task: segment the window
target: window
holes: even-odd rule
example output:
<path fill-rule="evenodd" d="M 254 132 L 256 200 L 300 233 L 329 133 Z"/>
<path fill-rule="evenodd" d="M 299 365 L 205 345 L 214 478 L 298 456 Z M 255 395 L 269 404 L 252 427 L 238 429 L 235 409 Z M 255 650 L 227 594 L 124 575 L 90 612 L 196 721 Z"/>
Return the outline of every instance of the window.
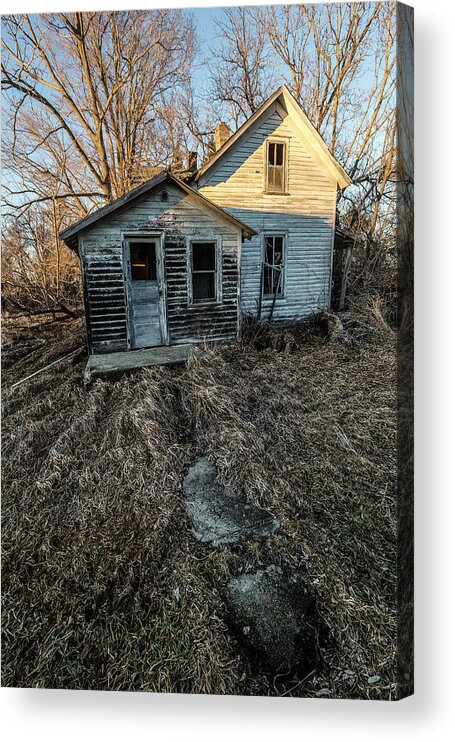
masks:
<path fill-rule="evenodd" d="M 270 193 L 284 193 L 286 190 L 286 144 L 282 142 L 267 141 L 266 181 L 266 191 Z"/>
<path fill-rule="evenodd" d="M 192 302 L 196 303 L 210 301 L 216 301 L 217 297 L 216 274 L 216 242 L 195 242 L 191 243 Z"/>
<path fill-rule="evenodd" d="M 132 281 L 157 281 L 156 248 L 155 242 L 139 241 L 130 241 L 129 245 L 131 268 L 131 277 Z"/>
<path fill-rule="evenodd" d="M 280 235 L 265 236 L 265 247 L 263 271 L 263 296 L 283 296 L 284 290 L 284 237 Z"/>

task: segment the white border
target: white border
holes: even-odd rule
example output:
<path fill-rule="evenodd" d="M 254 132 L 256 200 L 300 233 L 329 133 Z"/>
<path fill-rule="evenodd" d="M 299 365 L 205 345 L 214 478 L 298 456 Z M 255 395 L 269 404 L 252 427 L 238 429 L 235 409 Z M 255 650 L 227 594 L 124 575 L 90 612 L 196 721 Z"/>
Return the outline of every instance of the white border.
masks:
<path fill-rule="evenodd" d="M 408 740 L 418 742 L 453 739 L 454 638 L 454 575 L 451 558 L 455 524 L 453 474 L 454 446 L 454 311 L 455 253 L 453 165 L 453 32 L 455 17 L 453 0 L 414 0 L 416 11 L 416 237 L 416 425 L 416 533 L 417 539 L 416 696 L 398 703 L 188 696 L 70 691 L 1 689 L 0 698 L 1 724 L 5 739 L 59 742 L 137 739 L 230 740 L 301 740 L 365 742 Z M 3 0 L 2 12 L 93 9 L 93 1 L 84 0 L 35 1 Z M 212 2 L 168 2 L 97 0 L 95 8 L 210 6 Z M 224 5 L 241 3 L 225 1 Z"/>

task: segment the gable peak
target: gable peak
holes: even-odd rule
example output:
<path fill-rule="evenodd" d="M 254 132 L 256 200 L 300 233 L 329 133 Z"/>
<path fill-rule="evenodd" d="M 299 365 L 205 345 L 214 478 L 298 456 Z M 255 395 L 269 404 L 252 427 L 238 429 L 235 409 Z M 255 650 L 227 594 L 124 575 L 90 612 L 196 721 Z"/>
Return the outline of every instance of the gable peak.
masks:
<path fill-rule="evenodd" d="M 297 122 L 301 136 L 317 153 L 323 165 L 336 182 L 339 188 L 346 188 L 351 182 L 348 175 L 330 151 L 319 133 L 312 124 L 286 84 L 282 83 L 269 97 L 250 117 L 247 121 L 218 148 L 213 156 L 201 166 L 197 176 L 198 181 L 219 159 L 225 155 L 228 151 L 268 109 L 282 98 L 283 106 L 288 115 Z"/>

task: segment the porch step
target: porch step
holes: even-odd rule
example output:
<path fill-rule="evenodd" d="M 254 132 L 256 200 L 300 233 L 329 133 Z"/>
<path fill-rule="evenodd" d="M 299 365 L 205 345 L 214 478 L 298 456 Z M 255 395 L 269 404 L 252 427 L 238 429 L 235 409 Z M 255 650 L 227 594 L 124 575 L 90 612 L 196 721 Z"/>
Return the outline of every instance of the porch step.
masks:
<path fill-rule="evenodd" d="M 199 346 L 191 344 L 183 344 L 172 346 L 160 346 L 132 351 L 95 354 L 90 356 L 84 372 L 84 380 L 87 384 L 95 377 L 106 374 L 131 370 L 136 368 L 185 362 L 192 356 L 200 356 L 205 353 Z"/>

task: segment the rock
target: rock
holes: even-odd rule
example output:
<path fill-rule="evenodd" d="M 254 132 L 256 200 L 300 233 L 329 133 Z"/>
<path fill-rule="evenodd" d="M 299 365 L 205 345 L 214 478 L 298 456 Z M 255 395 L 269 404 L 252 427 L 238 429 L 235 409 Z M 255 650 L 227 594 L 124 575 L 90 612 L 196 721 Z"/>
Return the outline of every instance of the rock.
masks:
<path fill-rule="evenodd" d="M 270 343 L 270 347 L 274 350 L 280 352 L 283 350 L 284 346 L 284 341 L 283 337 L 281 333 L 276 332 L 271 334 Z"/>
<path fill-rule="evenodd" d="M 356 674 L 353 670 L 349 669 L 345 669 L 341 674 L 341 678 L 351 689 L 355 686 L 357 682 L 357 678 Z"/>
<path fill-rule="evenodd" d="M 347 345 L 351 345 L 351 339 L 349 334 L 338 316 L 329 312 L 321 312 L 319 319 L 322 330 L 328 341 L 329 340 L 338 340 Z"/>
<path fill-rule="evenodd" d="M 208 457 L 202 457 L 190 468 L 183 482 L 186 510 L 192 524 L 192 532 L 196 539 L 204 543 L 211 543 L 215 545 L 234 543 L 259 537 L 265 537 L 274 533 L 280 526 L 279 521 L 269 512 L 248 503 L 244 497 L 231 497 L 226 495 L 223 487 L 216 481 L 217 469 Z"/>
<path fill-rule="evenodd" d="M 344 337 L 345 335 L 345 330 L 339 317 L 336 315 L 326 311 L 323 311 L 320 316 L 320 321 L 323 331 L 327 338 L 327 339 L 331 340 Z"/>
<path fill-rule="evenodd" d="M 318 624 L 315 604 L 310 592 L 296 571 L 290 568 L 272 565 L 263 570 L 241 575 L 231 579 L 227 586 L 227 621 L 237 635 L 239 640 L 256 658 L 275 672 L 296 669 L 308 672 L 316 668 L 318 657 Z"/>
<path fill-rule="evenodd" d="M 285 345 L 284 350 L 285 354 L 290 354 L 294 352 L 297 348 L 297 344 L 294 337 L 293 336 L 290 332 L 285 332 L 283 337 Z"/>

